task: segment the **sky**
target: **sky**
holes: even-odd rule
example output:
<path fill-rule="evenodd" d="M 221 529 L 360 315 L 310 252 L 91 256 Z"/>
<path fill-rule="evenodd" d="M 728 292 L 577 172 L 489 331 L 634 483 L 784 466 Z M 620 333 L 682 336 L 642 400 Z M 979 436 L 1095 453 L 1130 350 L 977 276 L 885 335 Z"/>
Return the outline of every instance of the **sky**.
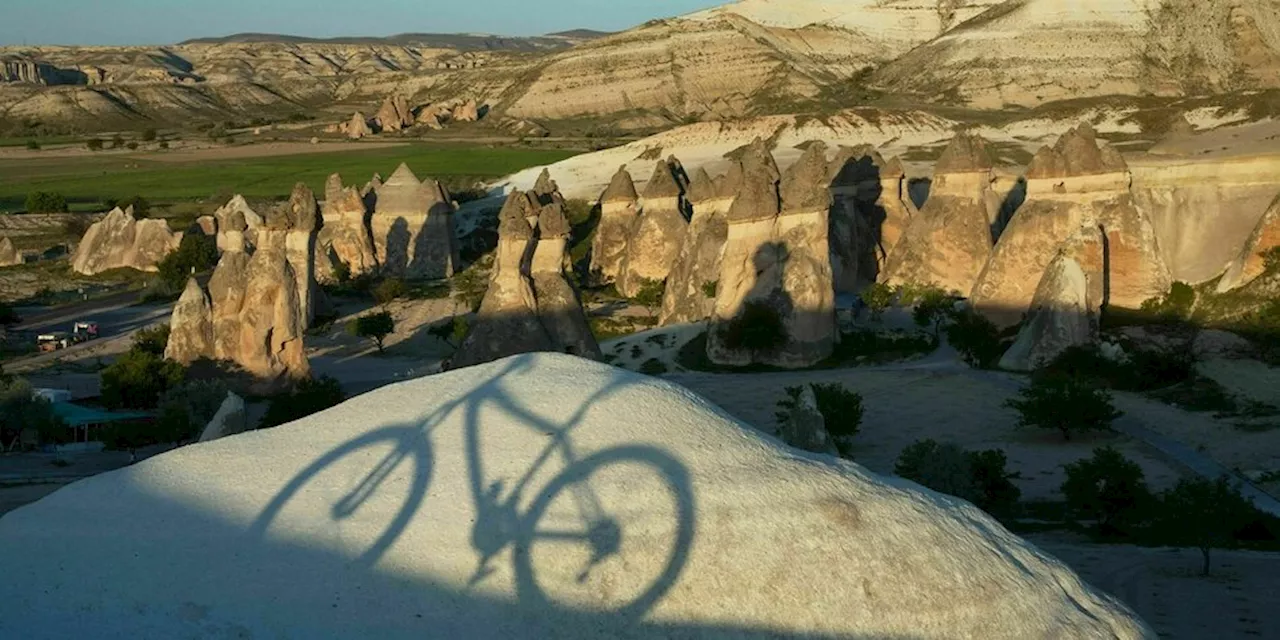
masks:
<path fill-rule="evenodd" d="M 197 37 L 223 36 L 243 32 L 275 33 L 316 37 L 355 36 L 384 36 L 410 32 L 437 33 L 492 33 L 504 35 L 536 35 L 579 28 L 619 31 L 655 18 L 669 17 L 725 3 L 729 0 L 0 0 L 0 45 L 66 44 L 71 45 L 170 44 Z"/>

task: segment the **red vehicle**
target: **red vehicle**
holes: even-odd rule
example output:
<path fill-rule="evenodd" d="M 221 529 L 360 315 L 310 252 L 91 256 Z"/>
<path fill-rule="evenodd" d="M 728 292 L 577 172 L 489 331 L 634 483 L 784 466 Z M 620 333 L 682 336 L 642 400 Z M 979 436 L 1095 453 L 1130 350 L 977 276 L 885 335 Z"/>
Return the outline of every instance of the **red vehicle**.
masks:
<path fill-rule="evenodd" d="M 78 343 L 93 340 L 99 337 L 99 325 L 95 322 L 77 322 L 74 326 L 72 334 L 74 342 Z"/>

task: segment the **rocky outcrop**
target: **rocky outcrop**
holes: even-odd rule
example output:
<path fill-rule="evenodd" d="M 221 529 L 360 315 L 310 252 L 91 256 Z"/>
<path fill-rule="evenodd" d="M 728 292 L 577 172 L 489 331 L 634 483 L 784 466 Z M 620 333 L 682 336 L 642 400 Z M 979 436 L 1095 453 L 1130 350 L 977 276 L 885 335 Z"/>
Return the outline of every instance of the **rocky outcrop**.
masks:
<path fill-rule="evenodd" d="M 679 253 L 688 227 L 688 221 L 685 216 L 684 192 L 670 164 L 664 161 L 659 161 L 650 180 L 644 188 L 641 210 L 632 228 L 628 241 L 621 274 L 617 283 L 618 292 L 627 297 L 634 297 L 642 290 L 647 282 L 662 282 L 666 280 Z"/>
<path fill-rule="evenodd" d="M 1100 230 L 1086 228 L 1068 242 L 1047 267 L 1037 289 L 1028 319 L 1014 344 L 1001 359 L 1000 367 L 1016 371 L 1031 371 L 1051 361 L 1069 347 L 1091 343 L 1096 340 L 1105 278 L 1102 268 L 1104 243 Z"/>
<path fill-rule="evenodd" d="M 407 165 L 402 164 L 382 186 L 376 189 L 377 197 L 370 224 L 378 261 L 385 273 L 398 276 L 439 279 L 451 277 L 458 262 L 458 250 L 453 218 L 454 207 L 443 187 L 434 180 L 419 181 Z"/>
<path fill-rule="evenodd" d="M 906 192 L 905 170 L 897 157 L 887 162 L 874 148 L 867 146 L 840 150 L 832 164 L 831 190 L 833 198 L 830 231 L 833 269 L 837 291 L 855 293 L 877 281 L 889 255 L 896 246 L 911 220 L 918 212 Z"/>
<path fill-rule="evenodd" d="M 171 318 L 169 339 L 165 351 L 165 358 L 186 365 L 202 358 L 211 358 L 214 352 L 213 343 L 213 321 L 212 308 L 208 294 L 194 277 L 189 279 L 183 293 L 176 304 Z"/>
<path fill-rule="evenodd" d="M 1225 293 L 1247 285 L 1265 273 L 1267 265 L 1265 255 L 1280 246 L 1280 198 L 1277 198 L 1268 209 L 1245 245 L 1239 257 L 1231 263 L 1217 287 L 1217 293 Z"/>
<path fill-rule="evenodd" d="M 357 140 L 373 135 L 373 131 L 368 122 L 367 118 L 360 112 L 354 113 L 349 121 L 341 125 L 340 131 L 350 139 Z"/>
<path fill-rule="evenodd" d="M 400 131 L 411 127 L 415 124 L 415 119 L 405 97 L 400 95 L 394 95 L 386 98 L 375 116 L 375 120 L 381 133 Z"/>
<path fill-rule="evenodd" d="M 988 205 L 992 192 L 992 160 L 985 141 L 979 136 L 963 132 L 954 138 L 937 163 L 930 195 L 919 215 L 913 216 L 909 226 L 890 255 L 880 280 L 891 285 L 913 284 L 938 286 L 947 291 L 965 294 L 971 291 L 987 261 L 993 248 L 992 217 Z"/>
<path fill-rule="evenodd" d="M 552 340 L 537 316 L 537 302 L 531 281 L 526 275 L 525 267 L 534 252 L 534 230 L 528 219 L 537 217 L 540 208 L 530 193 L 515 191 L 509 195 L 499 215 L 499 239 L 488 288 L 470 332 L 448 363 L 448 368 L 462 368 L 496 360 L 510 355 L 552 350 Z"/>
<path fill-rule="evenodd" d="M 323 225 L 317 238 L 316 263 L 316 279 L 322 283 L 333 280 L 337 265 L 344 265 L 351 278 L 374 273 L 378 270 L 377 255 L 367 223 L 368 212 L 364 200 L 354 187 L 344 187 L 340 175 L 334 174 L 327 179 L 325 190 L 325 200 L 321 209 Z"/>
<path fill-rule="evenodd" d="M 528 268 L 536 302 L 537 317 L 548 335 L 554 349 L 560 352 L 598 360 L 604 357 L 592 332 L 578 294 L 565 275 L 566 251 L 572 230 L 561 203 L 553 202 L 540 208 L 537 220 L 537 236 Z"/>
<path fill-rule="evenodd" d="M 810 452 L 839 456 L 838 449 L 826 428 L 825 418 L 818 408 L 816 397 L 811 386 L 804 385 L 799 396 L 793 399 L 795 404 L 786 414 L 785 420 L 781 420 L 779 437 L 790 446 Z"/>
<path fill-rule="evenodd" d="M 5 267 L 19 265 L 23 264 L 24 260 L 22 255 L 15 247 L 11 240 L 6 236 L 0 236 L 0 267 Z"/>
<path fill-rule="evenodd" d="M 831 196 L 828 187 L 829 171 L 825 145 L 811 141 L 802 157 L 782 177 L 764 141 L 757 141 L 742 154 L 743 185 L 728 214 L 728 237 L 725 245 L 718 293 L 708 343 L 708 356 L 718 364 L 741 366 L 756 363 L 789 368 L 809 367 L 830 356 L 835 342 L 834 290 L 828 237 Z M 757 345 L 741 339 L 741 322 L 760 322 L 763 318 L 747 317 L 748 313 L 768 313 L 771 322 L 780 323 L 783 334 L 768 345 Z"/>
<path fill-rule="evenodd" d="M 981 313 L 1001 328 L 1017 325 L 1030 308 L 1046 269 L 1063 243 L 1084 225 L 1099 226 L 1104 211 L 1130 209 L 1125 215 L 1135 215 L 1129 191 L 1130 179 L 1125 161 L 1108 144 L 1099 144 L 1092 128 L 1086 124 L 1073 129 L 1060 138 L 1054 147 L 1044 147 L 1036 155 L 1027 171 L 1027 198 L 1003 232 L 972 291 L 972 304 Z"/>
<path fill-rule="evenodd" d="M 228 392 L 227 397 L 220 406 L 218 410 L 204 429 L 198 442 L 209 442 L 248 431 L 247 408 L 243 399 L 234 393 Z"/>
<path fill-rule="evenodd" d="M 480 108 L 475 99 L 471 99 L 454 108 L 452 112 L 452 119 L 457 122 L 476 122 L 480 120 Z"/>
<path fill-rule="evenodd" d="M 638 215 L 638 195 L 631 176 L 624 165 L 618 169 L 609 186 L 600 197 L 601 216 L 592 245 L 590 271 L 593 283 L 602 285 L 614 282 L 621 276 L 629 239 Z"/>
<path fill-rule="evenodd" d="M 225 205 L 217 210 L 214 215 L 218 227 L 217 244 L 218 252 L 249 252 L 254 245 L 258 230 L 264 225 L 264 218 L 251 208 L 243 196 L 236 195 Z"/>
<path fill-rule="evenodd" d="M 83 275 L 94 275 L 113 269 L 126 268 L 150 272 L 157 272 L 157 264 L 170 253 L 178 248 L 182 234 L 171 232 L 165 220 L 151 219 L 137 220 L 131 207 L 126 210 L 116 208 L 101 220 L 90 227 L 81 240 L 72 256 L 72 270 Z"/>
<path fill-rule="evenodd" d="M 315 270 L 315 257 L 318 233 L 322 224 L 319 207 L 313 192 L 303 182 L 294 186 L 289 202 L 279 204 L 268 214 L 264 230 L 260 233 L 260 242 L 282 244 L 294 278 L 294 284 L 303 329 L 309 328 L 315 316 L 316 300 L 319 293 Z M 266 239 L 261 238 L 265 233 Z"/>
<path fill-rule="evenodd" d="M 730 174 L 714 182 L 703 168 L 696 169 L 691 178 L 688 199 L 693 211 L 693 216 L 679 253 L 669 275 L 660 317 L 660 325 L 700 322 L 710 317 L 714 310 L 724 250 L 728 235 L 727 215 L 736 197 L 741 181 L 741 168 L 736 165 Z"/>

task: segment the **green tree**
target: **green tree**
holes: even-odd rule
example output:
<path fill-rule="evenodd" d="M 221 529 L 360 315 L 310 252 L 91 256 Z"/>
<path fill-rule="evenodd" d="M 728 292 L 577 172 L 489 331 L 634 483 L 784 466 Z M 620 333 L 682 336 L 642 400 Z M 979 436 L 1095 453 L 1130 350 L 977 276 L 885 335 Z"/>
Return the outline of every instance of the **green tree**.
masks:
<path fill-rule="evenodd" d="M 347 324 L 347 332 L 354 336 L 373 340 L 378 348 L 379 353 L 384 353 L 384 342 L 386 337 L 395 331 L 394 319 L 390 312 L 383 311 L 355 318 Z"/>
<path fill-rule="evenodd" d="M 937 491 L 966 499 L 990 514 L 1010 513 L 1022 495 L 1013 481 L 1021 476 L 1007 471 L 1007 457 L 1002 450 L 966 451 L 953 443 L 942 443 L 932 440 L 917 441 L 904 449 L 895 463 L 895 474 Z"/>
<path fill-rule="evenodd" d="M 157 130 L 153 128 L 147 128 L 142 133 L 142 140 L 146 142 L 152 142 L 156 140 L 158 136 Z"/>
<path fill-rule="evenodd" d="M 874 283 L 861 294 L 861 299 L 870 311 L 873 319 L 877 321 L 881 319 L 883 315 L 893 304 L 896 294 L 893 288 L 881 283 Z"/>
<path fill-rule="evenodd" d="M 272 397 L 266 413 L 262 419 L 261 428 L 268 428 L 278 426 L 304 418 L 342 403 L 346 398 L 340 384 L 335 378 L 325 376 L 318 378 L 311 378 L 301 381 L 292 391 Z"/>
<path fill-rule="evenodd" d="M 143 197 L 138 195 L 134 195 L 123 199 L 109 198 L 103 202 L 109 210 L 118 207 L 124 210 L 132 207 L 134 216 L 138 218 L 148 218 L 151 210 L 151 203 Z"/>
<path fill-rule="evenodd" d="M 42 214 L 47 213 L 64 213 L 68 211 L 66 199 L 60 193 L 36 191 L 28 194 L 25 203 L 25 208 L 28 213 Z"/>
<path fill-rule="evenodd" d="M 217 263 L 216 238 L 197 233 L 184 234 L 178 249 L 168 255 L 158 263 L 159 278 L 169 292 L 174 293 L 182 291 L 191 275 L 208 271 L 215 267 Z"/>
<path fill-rule="evenodd" d="M 833 383 L 829 384 L 815 384 L 811 385 L 819 412 L 824 416 L 825 425 L 828 431 L 838 443 L 840 438 L 852 437 L 859 431 L 864 415 L 863 400 L 861 395 L 847 389 L 841 384 Z"/>
<path fill-rule="evenodd" d="M 940 288 L 934 287 L 927 287 L 920 292 L 913 310 L 913 319 L 919 327 L 932 330 L 935 342 L 941 339 L 941 326 L 947 321 L 954 310 L 955 300 Z"/>
<path fill-rule="evenodd" d="M 982 369 L 992 369 L 996 367 L 1005 350 L 998 328 L 985 317 L 971 310 L 952 313 L 952 322 L 945 328 L 948 341 L 971 367 Z"/>
<path fill-rule="evenodd" d="M 395 278 L 387 278 L 377 285 L 373 290 L 374 300 L 379 304 L 384 306 L 397 299 L 406 295 L 407 289 L 405 284 L 402 280 Z"/>
<path fill-rule="evenodd" d="M 42 442 L 61 442 L 66 440 L 66 424 L 57 414 L 49 401 L 34 396 L 32 386 L 26 381 L 19 378 L 6 376 L 0 371 L 0 436 L 0 441 L 7 442 L 20 434 L 23 429 L 35 428 Z"/>
<path fill-rule="evenodd" d="M 662 303 L 665 292 L 666 285 L 665 281 L 654 280 L 650 279 L 644 279 L 638 292 L 633 298 L 633 302 L 645 307 L 649 312 L 651 316 L 655 316 Z"/>
<path fill-rule="evenodd" d="M 229 389 L 226 383 L 220 380 L 212 380 L 188 380 L 164 392 L 159 403 L 159 418 L 155 427 L 157 443 L 180 443 L 197 439 L 227 398 Z"/>
<path fill-rule="evenodd" d="M 134 335 L 131 347 L 131 351 L 138 351 L 162 357 L 166 350 L 171 331 L 170 325 L 162 324 L 145 328 L 138 331 Z"/>
<path fill-rule="evenodd" d="M 114 134 L 111 140 L 111 149 L 117 149 L 124 145 L 125 142 L 122 136 L 118 134 Z"/>
<path fill-rule="evenodd" d="M 162 394 L 181 383 L 186 375 L 182 365 L 145 350 L 135 349 L 128 352 L 101 372 L 102 404 L 110 409 L 124 409 L 149 410 L 157 407 Z"/>
<path fill-rule="evenodd" d="M 718 280 L 716 281 L 712 281 L 704 282 L 701 289 L 704 296 L 709 299 L 716 299 L 718 292 Z"/>
<path fill-rule="evenodd" d="M 1020 415 L 1020 426 L 1058 430 L 1068 442 L 1075 432 L 1109 429 L 1114 421 L 1123 414 L 1114 407 L 1109 393 L 1073 376 L 1050 375 L 1033 377 L 1032 382 L 1021 390 L 1018 398 L 1009 399 L 1004 405 L 1018 411 Z"/>
<path fill-rule="evenodd" d="M 86 146 L 89 150 L 94 151 L 101 151 L 104 147 L 104 142 L 99 138 L 91 138 L 86 142 Z"/>
<path fill-rule="evenodd" d="M 459 348 L 470 331 L 470 324 L 465 316 L 457 316 L 449 321 L 435 325 L 428 330 L 428 334 L 445 342 L 455 349 Z"/>
<path fill-rule="evenodd" d="M 1202 575 L 1209 576 L 1211 567 L 1211 551 L 1216 548 L 1221 549 L 1234 548 L 1237 544 L 1236 533 L 1259 517 L 1258 511 L 1252 502 L 1243 496 L 1238 486 L 1225 477 L 1212 480 L 1200 477 L 1185 478 L 1161 496 L 1160 534 L 1168 544 L 1192 546 L 1199 549 L 1203 555 Z"/>
<path fill-rule="evenodd" d="M 1142 468 L 1111 447 L 1095 449 L 1093 457 L 1066 465 L 1066 479 L 1061 489 L 1072 515 L 1096 521 L 1100 531 L 1130 533 L 1141 522 L 1152 500 Z"/>

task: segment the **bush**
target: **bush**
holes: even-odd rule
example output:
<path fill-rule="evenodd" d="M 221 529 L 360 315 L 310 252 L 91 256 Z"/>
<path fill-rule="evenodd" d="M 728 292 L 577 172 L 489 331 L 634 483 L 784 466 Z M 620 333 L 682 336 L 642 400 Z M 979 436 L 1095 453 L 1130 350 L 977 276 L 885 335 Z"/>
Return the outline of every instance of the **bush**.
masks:
<path fill-rule="evenodd" d="M 452 348 L 456 349 L 460 346 L 470 331 L 470 326 L 466 317 L 462 316 L 457 316 L 451 320 L 432 327 L 428 330 L 428 334 L 449 344 Z"/>
<path fill-rule="evenodd" d="M 351 321 L 347 326 L 348 333 L 354 336 L 373 340 L 377 346 L 379 353 L 384 353 L 384 339 L 395 331 L 395 324 L 392 315 L 386 311 L 382 311 L 357 318 Z"/>
<path fill-rule="evenodd" d="M 869 361 L 873 363 L 889 362 L 932 352 L 937 348 L 937 344 L 927 335 L 921 333 L 881 332 L 870 330 L 859 330 L 847 333 L 842 333 L 840 342 L 836 345 L 832 358 L 834 362 L 844 363 Z"/>
<path fill-rule="evenodd" d="M 118 207 L 124 210 L 132 207 L 135 217 L 140 218 L 148 218 L 151 210 L 151 204 L 144 197 L 135 195 L 130 197 L 121 199 L 109 198 L 104 201 L 105 206 L 109 209 L 113 209 Z"/>
<path fill-rule="evenodd" d="M 656 315 L 658 310 L 661 306 L 665 292 L 666 285 L 665 281 L 661 281 L 646 279 L 642 282 L 639 290 L 632 300 L 636 303 L 647 308 L 651 316 Z"/>
<path fill-rule="evenodd" d="M 33 396 L 33 390 L 30 384 L 21 379 L 8 377 L 0 373 L 0 442 L 7 444 L 13 439 L 18 437 L 24 428 L 35 428 L 40 435 L 41 441 L 60 443 L 67 440 L 66 433 L 67 426 L 55 412 L 51 403 L 44 399 Z"/>
<path fill-rule="evenodd" d="M 124 145 L 125 141 L 121 135 L 117 134 L 112 137 L 111 142 L 111 148 L 116 149 Z"/>
<path fill-rule="evenodd" d="M 153 128 L 147 128 L 142 133 L 142 140 L 145 142 L 152 142 L 156 140 L 158 136 L 157 130 Z"/>
<path fill-rule="evenodd" d="M 712 281 L 704 282 L 701 289 L 704 296 L 709 299 L 716 299 L 718 292 L 718 280 L 716 281 Z"/>
<path fill-rule="evenodd" d="M 189 278 L 194 274 L 205 272 L 215 267 L 217 263 L 216 238 L 197 233 L 184 234 L 178 249 L 164 258 L 157 265 L 160 279 L 169 290 L 179 292 L 183 290 Z"/>
<path fill-rule="evenodd" d="M 94 151 L 101 151 L 104 147 L 104 141 L 98 138 L 93 138 L 86 141 L 86 146 L 89 150 Z"/>
<path fill-rule="evenodd" d="M 788 343 L 789 335 L 782 317 L 771 305 L 761 301 L 748 301 L 737 316 L 720 327 L 720 337 L 725 346 L 731 349 L 742 349 L 755 353 L 766 353 L 777 349 Z"/>
<path fill-rule="evenodd" d="M 34 140 L 28 140 L 26 143 L 26 149 L 31 150 L 40 150 L 41 148 L 40 143 Z"/>
<path fill-rule="evenodd" d="M 165 391 L 159 402 L 159 419 L 155 425 L 154 434 L 156 443 L 180 443 L 198 439 L 205 428 L 227 398 L 228 386 L 220 380 L 189 380 Z"/>
<path fill-rule="evenodd" d="M 1188 351 L 1169 351 L 1137 348 L 1129 345 L 1126 351 L 1127 360 L 1120 362 L 1105 357 L 1096 346 L 1074 346 L 1067 349 L 1042 369 L 1039 375 L 1057 375 L 1075 377 L 1116 390 L 1142 392 L 1163 388 L 1185 382 L 1195 377 L 1195 357 Z"/>
<path fill-rule="evenodd" d="M 135 348 L 125 354 L 101 373 L 102 391 L 102 404 L 110 409 L 150 410 L 157 407 L 162 394 L 181 383 L 185 375 L 185 370 L 181 365 L 149 351 Z"/>
<path fill-rule="evenodd" d="M 1020 489 L 1011 481 L 1021 476 L 1007 471 L 1007 458 L 1002 450 L 969 452 L 953 444 L 924 439 L 905 448 L 895 463 L 895 474 L 937 491 L 962 498 L 992 514 L 1010 513 L 1021 497 Z"/>
<path fill-rule="evenodd" d="M 1033 378 L 1032 382 L 1020 391 L 1020 397 L 1008 400 L 1004 405 L 1020 412 L 1020 426 L 1053 429 L 1062 433 L 1065 440 L 1070 440 L 1074 432 L 1109 429 L 1114 421 L 1123 414 L 1114 408 L 1110 394 L 1079 378 L 1064 376 L 1043 376 Z"/>
<path fill-rule="evenodd" d="M 819 412 L 823 414 L 827 431 L 838 441 L 843 437 L 852 437 L 859 431 L 864 415 L 861 395 L 847 389 L 839 384 L 812 384 L 813 389 Z"/>
<path fill-rule="evenodd" d="M 1101 532 L 1130 534 L 1141 524 L 1152 502 L 1152 496 L 1145 482 L 1145 475 L 1141 468 L 1111 447 L 1095 449 L 1093 457 L 1066 465 L 1066 479 L 1061 489 L 1069 509 L 1074 516 L 1095 521 Z"/>
<path fill-rule="evenodd" d="M 166 150 L 170 148 L 170 143 L 167 141 L 161 141 L 158 145 L 160 149 L 164 149 Z"/>
<path fill-rule="evenodd" d="M 946 329 L 948 341 L 961 355 L 964 360 L 972 367 L 980 369 L 995 369 L 1005 350 L 998 328 L 983 316 L 971 310 L 966 310 L 952 314 L 952 323 Z"/>
<path fill-rule="evenodd" d="M 1196 477 L 1185 478 L 1161 496 L 1161 513 L 1159 530 L 1162 541 L 1168 544 L 1198 548 L 1203 555 L 1202 575 L 1210 575 L 1210 554 L 1213 548 L 1223 549 L 1237 546 L 1237 534 L 1260 516 L 1254 504 L 1242 495 L 1238 486 L 1224 477 L 1214 480 Z"/>
<path fill-rule="evenodd" d="M 312 378 L 301 381 L 293 391 L 279 395 L 271 399 L 267 412 L 262 419 L 261 428 L 270 428 L 298 420 L 340 404 L 346 399 L 339 382 L 333 378 L 324 376 L 318 379 Z"/>
<path fill-rule="evenodd" d="M 652 358 L 642 363 L 639 372 L 650 376 L 656 376 L 668 373 L 669 370 L 666 364 L 657 358 Z"/>
<path fill-rule="evenodd" d="M 1149 299 L 1141 305 L 1141 310 L 1160 319 L 1173 322 L 1185 321 L 1190 318 L 1195 305 L 1197 296 L 1194 289 L 1188 284 L 1181 282 L 1174 282 L 1169 293 L 1161 297 Z"/>
<path fill-rule="evenodd" d="M 379 283 L 373 290 L 373 296 L 375 301 L 379 304 L 384 306 L 395 300 L 404 296 L 407 290 L 405 283 L 401 280 L 396 278 L 388 278 Z"/>
<path fill-rule="evenodd" d="M 66 221 L 63 225 L 63 233 L 78 240 L 85 235 L 92 224 L 91 220 L 85 216 L 78 215 Z"/>
<path fill-rule="evenodd" d="M 936 340 L 940 339 L 940 333 L 943 323 L 947 321 L 955 309 L 955 299 L 937 287 L 929 287 L 922 290 L 918 295 L 916 304 L 913 310 L 913 319 L 918 326 L 925 329 L 931 328 Z"/>
<path fill-rule="evenodd" d="M 52 192 L 44 192 L 38 191 L 28 194 L 25 203 L 25 208 L 28 213 L 42 214 L 47 213 L 63 213 L 68 211 L 67 203 L 64 197 L 60 194 Z"/>
<path fill-rule="evenodd" d="M 896 294 L 894 289 L 885 284 L 879 283 L 874 283 L 862 293 L 860 297 L 862 301 L 869 309 L 874 320 L 878 320 L 883 316 L 884 312 L 892 306 Z"/>
<path fill-rule="evenodd" d="M 134 334 L 131 350 L 159 356 L 163 356 L 166 350 L 171 330 L 170 325 L 157 325 L 139 330 Z"/>

